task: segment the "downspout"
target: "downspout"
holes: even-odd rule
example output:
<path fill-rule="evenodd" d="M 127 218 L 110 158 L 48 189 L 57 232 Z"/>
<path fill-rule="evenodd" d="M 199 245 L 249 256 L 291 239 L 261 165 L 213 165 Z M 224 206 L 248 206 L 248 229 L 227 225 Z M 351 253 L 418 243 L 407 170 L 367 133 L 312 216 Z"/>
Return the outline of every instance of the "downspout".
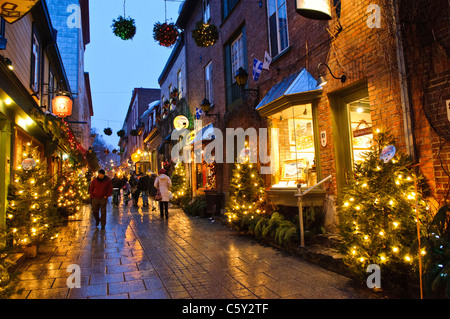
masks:
<path fill-rule="evenodd" d="M 401 99 L 405 137 L 405 141 L 407 153 L 411 156 L 414 162 L 417 163 L 418 159 L 417 149 L 414 137 L 414 114 L 412 109 L 407 74 L 407 67 L 405 62 L 403 42 L 399 14 L 399 7 L 398 0 L 392 0 L 392 6 L 395 29 L 396 33 L 397 55 L 397 59 L 399 74 L 399 81 L 401 93 Z"/>

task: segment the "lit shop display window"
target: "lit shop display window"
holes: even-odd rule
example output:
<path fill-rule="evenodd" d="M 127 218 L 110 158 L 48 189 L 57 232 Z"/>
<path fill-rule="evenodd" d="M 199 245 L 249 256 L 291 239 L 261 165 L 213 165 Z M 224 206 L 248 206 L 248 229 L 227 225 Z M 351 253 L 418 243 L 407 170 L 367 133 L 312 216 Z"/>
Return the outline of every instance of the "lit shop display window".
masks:
<path fill-rule="evenodd" d="M 311 104 L 306 104 L 302 105 L 296 105 L 269 116 L 271 131 L 271 144 L 272 188 L 296 188 L 298 181 L 304 187 L 312 186 L 317 183 L 316 160 L 316 142 L 314 124 L 314 118 Z"/>

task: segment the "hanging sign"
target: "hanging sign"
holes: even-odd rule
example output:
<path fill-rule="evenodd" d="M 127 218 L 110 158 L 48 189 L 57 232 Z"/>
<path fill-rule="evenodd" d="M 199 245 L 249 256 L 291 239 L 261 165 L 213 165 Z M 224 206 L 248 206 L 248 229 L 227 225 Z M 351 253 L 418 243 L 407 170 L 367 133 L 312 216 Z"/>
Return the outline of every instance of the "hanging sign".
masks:
<path fill-rule="evenodd" d="M 174 120 L 173 125 L 174 123 L 174 128 L 179 131 L 179 130 L 186 129 L 189 127 L 189 121 L 187 117 L 183 115 L 178 115 Z"/>
<path fill-rule="evenodd" d="M 382 150 L 380 157 L 380 160 L 384 161 L 384 163 L 386 163 L 390 161 L 395 155 L 396 151 L 396 148 L 392 145 L 390 145 L 386 147 Z"/>
<path fill-rule="evenodd" d="M 0 0 L 0 17 L 2 17 L 9 23 L 14 23 L 28 13 L 34 6 L 39 0 Z"/>
<path fill-rule="evenodd" d="M 353 130 L 353 137 L 358 137 L 366 135 L 369 135 L 373 133 L 372 126 L 368 126 L 370 125 L 364 120 L 361 120 L 355 130 Z M 364 128 L 360 128 L 361 124 L 365 124 L 366 127 Z"/>

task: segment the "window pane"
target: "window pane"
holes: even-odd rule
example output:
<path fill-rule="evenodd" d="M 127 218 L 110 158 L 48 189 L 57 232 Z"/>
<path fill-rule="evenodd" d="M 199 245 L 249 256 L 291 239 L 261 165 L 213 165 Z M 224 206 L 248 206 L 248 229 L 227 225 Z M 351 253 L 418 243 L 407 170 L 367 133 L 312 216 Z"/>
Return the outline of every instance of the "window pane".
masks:
<path fill-rule="evenodd" d="M 297 105 L 270 116 L 270 120 L 272 127 L 279 130 L 272 137 L 271 149 L 272 169 L 273 167 L 272 184 L 273 187 L 291 187 L 295 188 L 299 181 L 304 187 L 312 186 L 317 182 L 317 178 L 315 166 L 315 151 L 312 108 L 310 103 L 305 105 Z"/>
<path fill-rule="evenodd" d="M 362 161 L 362 157 L 364 153 L 370 150 L 373 137 L 371 116 L 370 113 L 370 105 L 367 101 L 363 99 L 349 104 L 348 107 L 349 116 L 351 124 L 351 133 L 352 159 L 352 163 L 359 163 Z"/>
<path fill-rule="evenodd" d="M 282 51 L 288 46 L 287 31 L 287 21 L 286 10 L 286 6 L 284 3 L 283 5 L 279 7 L 278 14 L 279 20 L 278 18 L 279 26 L 279 31 L 280 45 L 279 50 Z"/>

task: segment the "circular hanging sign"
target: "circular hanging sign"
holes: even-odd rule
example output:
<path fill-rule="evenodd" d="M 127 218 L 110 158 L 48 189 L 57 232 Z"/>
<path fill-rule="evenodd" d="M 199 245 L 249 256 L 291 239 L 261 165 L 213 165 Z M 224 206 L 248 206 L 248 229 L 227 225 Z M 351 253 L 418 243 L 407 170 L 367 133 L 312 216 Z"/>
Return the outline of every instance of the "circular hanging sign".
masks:
<path fill-rule="evenodd" d="M 174 120 L 173 125 L 174 123 L 174 128 L 179 131 L 179 130 L 186 129 L 189 127 L 189 121 L 187 117 L 183 115 L 178 115 Z"/>
<path fill-rule="evenodd" d="M 392 145 L 390 145 L 386 147 L 382 150 L 380 157 L 380 160 L 384 161 L 384 163 L 386 163 L 390 161 L 395 155 L 396 151 L 396 148 Z"/>
<path fill-rule="evenodd" d="M 36 167 L 37 164 L 35 160 L 31 158 L 27 158 L 22 161 L 22 168 L 27 171 L 28 171 Z"/>

